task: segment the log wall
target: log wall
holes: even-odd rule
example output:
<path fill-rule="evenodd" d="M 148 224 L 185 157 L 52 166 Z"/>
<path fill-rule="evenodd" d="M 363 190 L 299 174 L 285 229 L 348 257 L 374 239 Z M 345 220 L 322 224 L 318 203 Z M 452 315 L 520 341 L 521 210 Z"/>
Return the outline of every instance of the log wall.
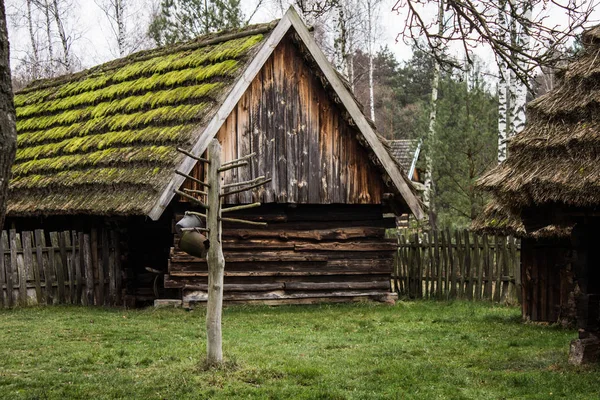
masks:
<path fill-rule="evenodd" d="M 576 314 L 575 283 L 573 267 L 571 261 L 570 243 L 557 240 L 541 240 L 523 239 L 521 252 L 522 310 L 523 317 L 532 321 L 549 322 L 559 322 L 566 325 L 571 325 L 575 324 Z"/>
<path fill-rule="evenodd" d="M 272 182 L 251 192 L 237 194 L 225 197 L 225 203 L 234 204 L 255 202 L 268 203 L 328 204 L 333 203 L 358 204 L 380 204 L 385 186 L 379 169 L 375 167 L 366 148 L 361 145 L 362 136 L 355 127 L 350 126 L 342 111 L 325 89 L 290 38 L 285 38 L 275 50 L 219 131 L 217 136 L 223 147 L 223 160 L 228 161 L 254 152 L 258 154 L 249 167 L 229 171 L 224 174 L 224 184 L 248 180 L 261 176 L 271 178 Z M 203 166 L 198 164 L 192 172 L 192 176 L 204 180 Z M 192 189 L 201 189 L 188 180 L 183 186 Z"/>
<path fill-rule="evenodd" d="M 349 301 L 366 298 L 385 299 L 392 296 L 390 282 L 396 245 L 393 240 L 384 240 L 386 228 L 394 225 L 394 218 L 383 218 L 382 206 L 300 206 L 293 208 L 281 205 L 265 205 L 255 210 L 237 215 L 246 219 L 269 222 L 265 229 L 224 223 L 223 234 L 223 244 L 226 263 L 225 272 L 224 301 L 229 302 L 242 302 L 301 303 L 327 301 Z M 178 250 L 176 237 L 169 262 L 169 273 L 165 278 L 165 288 L 181 288 L 184 303 L 204 302 L 207 298 L 207 265 L 205 260 L 192 257 Z"/>

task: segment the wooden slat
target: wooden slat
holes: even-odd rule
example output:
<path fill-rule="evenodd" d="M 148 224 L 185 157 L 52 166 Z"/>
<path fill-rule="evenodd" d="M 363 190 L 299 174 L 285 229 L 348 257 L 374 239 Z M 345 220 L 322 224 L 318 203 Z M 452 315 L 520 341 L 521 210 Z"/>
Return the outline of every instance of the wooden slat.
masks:
<path fill-rule="evenodd" d="M 76 277 L 76 299 L 75 304 L 86 304 L 86 300 L 84 297 L 83 291 L 84 279 L 83 275 L 84 263 L 84 240 L 83 233 L 74 231 L 72 233 L 73 237 L 73 241 L 72 241 L 74 249 L 73 252 L 73 258 L 75 267 Z M 77 252 L 75 252 L 75 246 L 77 246 Z"/>
<path fill-rule="evenodd" d="M 85 278 L 86 294 L 85 296 L 87 305 L 94 305 L 94 291 L 95 287 L 94 280 L 94 276 L 92 260 L 92 255 L 90 235 L 84 233 L 82 238 L 83 246 L 83 261 L 85 273 Z"/>
<path fill-rule="evenodd" d="M 494 239 L 495 245 L 495 266 L 494 270 L 496 274 L 495 288 L 493 297 L 495 302 L 499 302 L 501 298 L 501 279 L 503 270 L 502 267 L 503 259 L 502 261 L 501 243 L 501 239 L 497 234 Z"/>
<path fill-rule="evenodd" d="M 69 279 L 69 301 L 73 303 L 75 296 L 75 286 L 74 288 L 75 280 L 73 271 L 70 267 L 68 260 L 67 247 L 67 239 L 70 243 L 70 233 L 67 231 L 63 231 L 58 234 L 60 256 L 61 260 L 61 265 L 56 264 L 59 303 L 65 303 L 65 270 Z"/>
<path fill-rule="evenodd" d="M 435 297 L 440 299 L 442 294 L 441 289 L 441 269 L 440 252 L 439 248 L 440 244 L 438 236 L 438 232 L 436 229 L 433 233 L 434 249 L 434 272 L 436 280 L 435 287 Z"/>
<path fill-rule="evenodd" d="M 35 287 L 36 299 L 37 304 L 42 304 L 43 298 L 42 299 L 41 278 L 41 272 L 43 265 L 41 247 L 39 253 L 36 247 L 36 263 L 33 259 L 32 244 L 32 232 L 28 231 L 23 231 L 22 234 L 24 258 L 24 262 L 27 267 L 28 265 L 28 270 L 32 271 L 34 283 Z"/>
<path fill-rule="evenodd" d="M 45 242 L 44 233 L 42 229 L 38 229 L 34 231 L 35 246 L 36 252 L 37 269 L 36 290 L 36 296 L 38 284 L 37 279 L 39 279 L 40 291 L 38 298 L 38 304 L 42 304 L 43 301 L 47 304 L 51 304 L 51 294 L 49 293 L 52 289 L 51 283 L 49 283 L 47 275 L 47 264 L 44 259 L 43 250 L 45 246 Z M 42 293 L 41 286 L 41 278 L 42 274 L 45 282 L 44 293 Z"/>
<path fill-rule="evenodd" d="M 4 252 L 6 247 L 5 242 L 5 235 L 4 231 L 0 231 L 1 236 L 0 241 L 0 308 L 5 308 L 5 302 L 4 298 L 5 296 L 5 292 L 4 288 L 6 280 L 5 267 L 5 254 Z"/>
<path fill-rule="evenodd" d="M 484 295 L 484 299 L 488 300 L 492 300 L 492 264 L 491 260 L 492 254 L 489 244 L 489 239 L 487 235 L 484 235 L 483 239 L 484 249 L 484 260 L 485 276 Z"/>
<path fill-rule="evenodd" d="M 473 271 L 472 250 L 469 231 L 465 229 L 463 233 L 464 237 L 465 253 L 465 279 L 467 280 L 466 287 L 466 297 L 469 301 L 473 299 Z"/>
<path fill-rule="evenodd" d="M 96 228 L 92 228 L 90 233 L 91 249 L 92 268 L 94 272 L 94 277 L 97 277 L 98 284 L 95 289 L 96 305 L 104 305 L 104 299 L 105 281 L 104 270 L 103 265 L 99 263 L 98 252 L 98 233 Z"/>
<path fill-rule="evenodd" d="M 475 300 L 481 300 L 482 296 L 483 274 L 483 252 L 481 248 L 480 239 L 483 243 L 483 237 L 479 237 L 478 235 L 474 235 L 474 265 L 476 269 L 474 272 L 474 276 L 477 279 L 475 289 Z"/>
<path fill-rule="evenodd" d="M 20 244 L 19 236 L 13 228 L 9 232 L 10 247 L 11 255 L 11 263 L 13 274 L 16 270 L 19 283 L 18 300 L 18 304 L 23 306 L 27 304 L 27 279 L 26 270 L 23 264 L 23 257 L 19 255 L 20 251 L 22 254 L 22 247 Z"/>
<path fill-rule="evenodd" d="M 433 285 L 433 262 L 432 235 L 430 229 L 424 237 L 425 241 L 425 245 L 427 248 L 427 252 L 428 260 L 426 264 L 425 277 L 426 281 L 425 290 L 425 296 L 428 300 L 432 297 Z"/>
<path fill-rule="evenodd" d="M 121 259 L 120 240 L 120 236 L 118 231 L 114 230 L 111 233 L 111 241 L 113 245 L 114 251 L 115 287 L 115 297 L 116 305 L 122 305 L 122 270 Z"/>
<path fill-rule="evenodd" d="M 65 287 L 64 272 L 67 268 L 66 269 L 67 262 L 66 245 L 65 241 L 64 232 L 56 233 L 52 232 L 50 235 L 52 245 L 59 248 L 60 262 L 56 262 L 56 258 L 53 263 L 55 267 L 56 276 L 57 284 L 57 299 L 59 304 L 65 304 Z"/>

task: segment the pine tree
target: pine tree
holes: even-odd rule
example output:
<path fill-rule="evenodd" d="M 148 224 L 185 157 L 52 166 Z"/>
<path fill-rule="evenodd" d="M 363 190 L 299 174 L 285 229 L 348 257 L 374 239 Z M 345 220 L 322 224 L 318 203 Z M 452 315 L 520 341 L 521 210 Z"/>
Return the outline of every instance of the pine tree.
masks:
<path fill-rule="evenodd" d="M 181 41 L 190 40 L 198 36 L 230 28 L 237 28 L 244 25 L 244 17 L 241 9 L 240 0 L 162 0 L 159 11 L 153 17 L 148 29 L 148 35 L 159 47 Z"/>

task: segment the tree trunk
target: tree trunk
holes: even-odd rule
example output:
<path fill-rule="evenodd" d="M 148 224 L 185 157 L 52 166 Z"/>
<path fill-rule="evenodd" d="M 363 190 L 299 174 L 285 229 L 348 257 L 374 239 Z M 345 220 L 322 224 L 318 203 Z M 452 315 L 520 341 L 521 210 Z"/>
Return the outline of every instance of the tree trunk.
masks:
<path fill-rule="evenodd" d="M 513 117 L 512 120 L 512 126 L 511 137 L 521 132 L 525 128 L 526 116 L 527 87 L 524 83 L 517 79 L 515 79 L 515 97 L 511 107 Z M 529 52 L 529 46 L 530 40 L 529 27 L 525 25 L 516 26 L 517 32 L 515 34 L 518 48 L 525 52 Z M 532 17 L 532 6 L 530 0 L 521 0 L 518 11 L 523 17 L 525 21 L 530 21 Z M 520 65 L 525 67 L 525 61 L 520 57 L 515 61 Z"/>
<path fill-rule="evenodd" d="M 507 153 L 507 141 L 509 130 L 507 129 L 509 124 L 509 107 L 508 103 L 509 99 L 508 88 L 510 84 L 510 73 L 506 64 L 503 60 L 499 60 L 498 64 L 499 72 L 498 95 L 498 163 L 502 162 L 506 159 Z M 506 0 L 499 0 L 498 15 L 500 32 L 499 33 L 502 39 L 505 40 L 508 28 L 506 16 Z"/>
<path fill-rule="evenodd" d="M 34 80 L 39 78 L 39 65 L 40 67 L 38 44 L 35 36 L 33 23 L 32 16 L 32 0 L 27 0 L 26 4 L 27 8 L 27 21 L 28 31 L 32 47 L 32 57 L 31 64 L 32 62 L 31 73 L 31 78 Z"/>
<path fill-rule="evenodd" d="M 372 121 L 375 122 L 374 90 L 373 73 L 373 44 L 374 40 L 372 22 L 373 24 L 373 11 L 372 9 L 374 5 L 370 0 L 367 4 L 368 26 L 368 31 L 367 35 L 368 41 L 369 72 L 369 87 L 370 109 L 370 116 Z"/>
<path fill-rule="evenodd" d="M 117 42 L 119 54 L 120 57 L 124 57 L 127 53 L 126 46 L 126 40 L 125 17 L 125 0 L 114 0 L 115 12 L 115 16 L 117 27 Z"/>
<path fill-rule="evenodd" d="M 219 365 L 223 362 L 221 321 L 223 297 L 224 268 L 225 264 L 221 243 L 221 212 L 220 201 L 221 183 L 218 169 L 221 165 L 221 147 L 217 139 L 213 139 L 208 148 L 208 152 L 210 163 L 208 170 L 208 182 L 210 186 L 208 192 L 207 201 L 209 208 L 206 212 L 207 216 L 207 227 L 209 231 L 209 240 L 210 246 L 207 256 L 207 261 L 209 270 L 208 279 L 208 293 L 206 323 L 207 333 L 207 365 L 211 367 Z"/>
<path fill-rule="evenodd" d="M 437 224 L 434 203 L 432 198 L 434 185 L 433 180 L 433 167 L 432 154 L 435 138 L 435 127 L 437 116 L 437 111 L 438 91 L 441 68 L 439 60 L 435 59 L 432 81 L 432 90 L 430 102 L 431 107 L 429 119 L 428 136 L 429 150 L 426 154 L 426 167 L 424 200 L 429 209 L 429 216 L 430 224 L 433 229 L 437 229 Z M 439 27 L 438 32 L 440 38 L 444 30 L 444 5 L 443 0 L 439 0 L 438 19 L 438 23 Z"/>
<path fill-rule="evenodd" d="M 54 16 L 61 43 L 63 50 L 63 56 L 62 63 L 64 66 L 66 73 L 71 72 L 71 64 L 70 47 L 69 38 L 65 31 L 63 22 L 60 15 L 59 9 L 58 0 L 53 0 L 52 7 L 53 16 Z"/>
<path fill-rule="evenodd" d="M 8 185 L 11 174 L 11 168 L 14 160 L 16 149 L 16 121 L 11 81 L 9 57 L 9 47 L 4 0 L 0 0 L 0 66 L 0 230 L 2 229 L 6 210 L 8 190 Z"/>

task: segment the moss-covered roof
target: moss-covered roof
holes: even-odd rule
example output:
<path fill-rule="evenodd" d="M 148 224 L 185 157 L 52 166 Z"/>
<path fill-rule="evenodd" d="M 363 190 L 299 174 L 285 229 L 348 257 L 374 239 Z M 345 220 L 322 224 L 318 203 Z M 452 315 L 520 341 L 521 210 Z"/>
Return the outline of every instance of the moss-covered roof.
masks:
<path fill-rule="evenodd" d="M 8 212 L 11 216 L 64 214 L 147 214 L 166 186 L 184 156 L 176 152 L 176 147 L 187 147 L 197 139 L 203 126 L 212 118 L 239 76 L 275 26 L 271 23 L 200 37 L 188 43 L 138 53 L 72 75 L 35 82 L 15 95 L 18 149 L 11 182 Z"/>

